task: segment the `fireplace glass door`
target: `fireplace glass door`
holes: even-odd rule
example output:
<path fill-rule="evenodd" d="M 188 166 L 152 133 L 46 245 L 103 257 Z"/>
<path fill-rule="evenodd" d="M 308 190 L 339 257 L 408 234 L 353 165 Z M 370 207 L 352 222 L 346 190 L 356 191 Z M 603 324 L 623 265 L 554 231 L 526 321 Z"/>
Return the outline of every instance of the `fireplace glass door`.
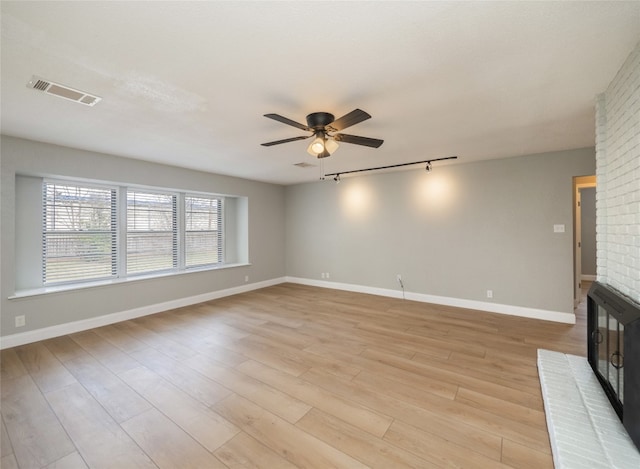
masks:
<path fill-rule="evenodd" d="M 640 305 L 613 289 L 598 282 L 594 282 L 589 290 L 588 299 L 588 328 L 587 339 L 588 361 L 612 406 L 635 445 L 640 451 Z"/>
<path fill-rule="evenodd" d="M 624 345 L 624 326 L 614 317 L 606 311 L 607 310 L 598 304 L 597 308 L 598 312 L 597 316 L 598 328 L 592 333 L 595 334 L 594 341 L 597 352 L 598 361 L 597 364 L 598 371 L 603 378 L 607 380 L 620 401 L 624 405 L 624 359 L 623 355 Z"/>

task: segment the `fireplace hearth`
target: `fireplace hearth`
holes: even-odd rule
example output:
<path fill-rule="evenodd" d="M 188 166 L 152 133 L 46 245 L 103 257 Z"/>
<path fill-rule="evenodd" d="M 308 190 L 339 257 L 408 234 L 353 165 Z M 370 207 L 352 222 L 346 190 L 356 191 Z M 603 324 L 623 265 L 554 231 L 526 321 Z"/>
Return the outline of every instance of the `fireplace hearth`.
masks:
<path fill-rule="evenodd" d="M 640 450 L 640 306 L 610 287 L 595 281 L 588 292 L 588 337 L 588 360 L 613 407 L 637 448 Z"/>

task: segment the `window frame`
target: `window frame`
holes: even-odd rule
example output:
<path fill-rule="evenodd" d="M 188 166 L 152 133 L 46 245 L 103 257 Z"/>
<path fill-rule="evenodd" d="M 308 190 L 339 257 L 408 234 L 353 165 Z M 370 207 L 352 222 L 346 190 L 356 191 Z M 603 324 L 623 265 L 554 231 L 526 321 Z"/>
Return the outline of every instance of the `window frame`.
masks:
<path fill-rule="evenodd" d="M 122 273 L 124 277 L 145 276 L 156 274 L 175 272 L 180 270 L 180 235 L 181 227 L 179 214 L 180 200 L 179 193 L 171 191 L 151 190 L 130 186 L 126 186 L 124 191 L 126 198 L 124 202 L 124 216 L 125 224 L 123 228 L 125 235 L 123 239 L 124 263 Z M 160 233 L 171 233 L 172 242 L 172 247 L 171 251 L 172 261 L 172 267 L 166 268 L 129 272 L 130 263 L 129 260 L 129 235 L 136 232 L 135 230 L 129 231 L 129 192 L 150 195 L 166 196 L 171 197 L 171 231 L 156 231 Z M 154 232 L 154 230 L 149 230 L 148 233 Z"/>
<path fill-rule="evenodd" d="M 41 197 L 42 201 L 41 248 L 41 281 L 43 286 L 67 285 L 79 283 L 107 280 L 118 278 L 118 264 L 117 260 L 118 244 L 118 219 L 117 215 L 118 199 L 118 190 L 117 186 L 96 184 L 82 181 L 49 179 L 45 178 L 42 182 Z M 74 187 L 82 189 L 99 190 L 111 192 L 110 211 L 111 230 L 107 231 L 101 231 L 101 233 L 110 233 L 112 242 L 111 251 L 111 274 L 103 276 L 78 279 L 68 279 L 56 281 L 47 281 L 47 270 L 48 250 L 47 235 L 62 232 L 61 230 L 47 230 L 47 223 L 48 203 L 47 190 L 48 185 Z M 82 229 L 75 232 L 82 233 Z M 69 231 L 70 234 L 75 231 Z"/>
<path fill-rule="evenodd" d="M 183 223 L 184 229 L 183 233 L 182 253 L 183 265 L 185 270 L 194 270 L 205 269 L 208 267 L 213 267 L 220 266 L 225 264 L 225 214 L 224 210 L 225 204 L 225 198 L 221 195 L 201 193 L 195 193 L 191 192 L 182 194 L 182 203 L 178 205 L 183 209 Z M 190 232 L 198 232 L 195 230 L 187 230 L 187 198 L 197 198 L 202 199 L 217 200 L 219 204 L 217 211 L 217 223 L 218 227 L 217 231 L 217 238 L 219 258 L 218 262 L 212 263 L 205 263 L 190 265 L 187 264 L 187 234 Z"/>
<path fill-rule="evenodd" d="M 42 267 L 41 286 L 47 288 L 83 286 L 110 282 L 161 277 L 198 271 L 214 270 L 238 264 L 226 264 L 226 252 L 225 239 L 226 223 L 224 209 L 226 196 L 216 193 L 187 191 L 178 191 L 174 189 L 113 183 L 101 183 L 88 180 L 43 178 L 41 196 L 43 201 L 41 230 L 42 234 L 41 246 L 42 256 L 41 261 Z M 111 191 L 113 198 L 111 205 L 113 213 L 111 219 L 115 224 L 111 230 L 115 245 L 112 249 L 112 270 L 115 274 L 105 277 L 95 277 L 49 282 L 45 282 L 46 242 L 45 236 L 46 224 L 46 185 L 70 186 Z M 174 267 L 167 269 L 128 273 L 128 228 L 128 203 L 127 196 L 129 192 L 165 195 L 173 197 L 174 210 L 172 216 L 174 252 Z M 217 252 L 221 252 L 219 262 L 186 266 L 186 241 L 187 237 L 186 214 L 186 201 L 188 197 L 218 200 L 220 205 L 217 218 L 220 245 Z"/>

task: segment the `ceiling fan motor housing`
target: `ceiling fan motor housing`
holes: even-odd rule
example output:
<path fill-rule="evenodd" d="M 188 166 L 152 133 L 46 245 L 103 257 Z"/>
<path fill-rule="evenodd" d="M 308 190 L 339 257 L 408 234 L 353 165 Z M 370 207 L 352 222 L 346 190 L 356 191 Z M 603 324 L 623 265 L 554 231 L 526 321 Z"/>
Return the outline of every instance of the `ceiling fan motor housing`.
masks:
<path fill-rule="evenodd" d="M 306 116 L 307 126 L 315 130 L 323 130 L 325 126 L 333 122 L 335 118 L 333 114 L 325 112 L 315 112 Z"/>

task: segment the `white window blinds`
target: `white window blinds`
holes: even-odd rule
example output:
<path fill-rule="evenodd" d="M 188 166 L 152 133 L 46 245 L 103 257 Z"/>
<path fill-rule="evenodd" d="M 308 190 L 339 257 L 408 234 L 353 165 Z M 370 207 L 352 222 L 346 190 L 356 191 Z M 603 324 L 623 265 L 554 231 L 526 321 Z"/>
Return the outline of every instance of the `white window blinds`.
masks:
<path fill-rule="evenodd" d="M 133 190 L 127 190 L 127 234 L 126 238 L 127 248 L 127 275 L 139 274 L 171 270 L 177 268 L 177 241 L 178 237 L 177 228 L 177 198 L 176 194 L 156 193 Z"/>
<path fill-rule="evenodd" d="M 191 196 L 185 196 L 185 267 L 193 267 L 223 263 L 222 216 L 222 199 L 213 197 Z"/>
<path fill-rule="evenodd" d="M 43 184 L 42 267 L 42 285 L 51 285 L 131 277 L 141 275 L 152 276 L 196 268 L 205 269 L 224 264 L 224 231 L 223 220 L 224 198 L 214 194 L 189 194 L 162 189 L 99 185 L 89 182 L 45 180 Z"/>
<path fill-rule="evenodd" d="M 93 280 L 113 277 L 117 275 L 116 254 L 116 190 L 112 188 L 99 188 L 67 183 L 57 183 L 45 181 L 43 185 L 43 281 L 44 285 L 85 280 Z"/>

